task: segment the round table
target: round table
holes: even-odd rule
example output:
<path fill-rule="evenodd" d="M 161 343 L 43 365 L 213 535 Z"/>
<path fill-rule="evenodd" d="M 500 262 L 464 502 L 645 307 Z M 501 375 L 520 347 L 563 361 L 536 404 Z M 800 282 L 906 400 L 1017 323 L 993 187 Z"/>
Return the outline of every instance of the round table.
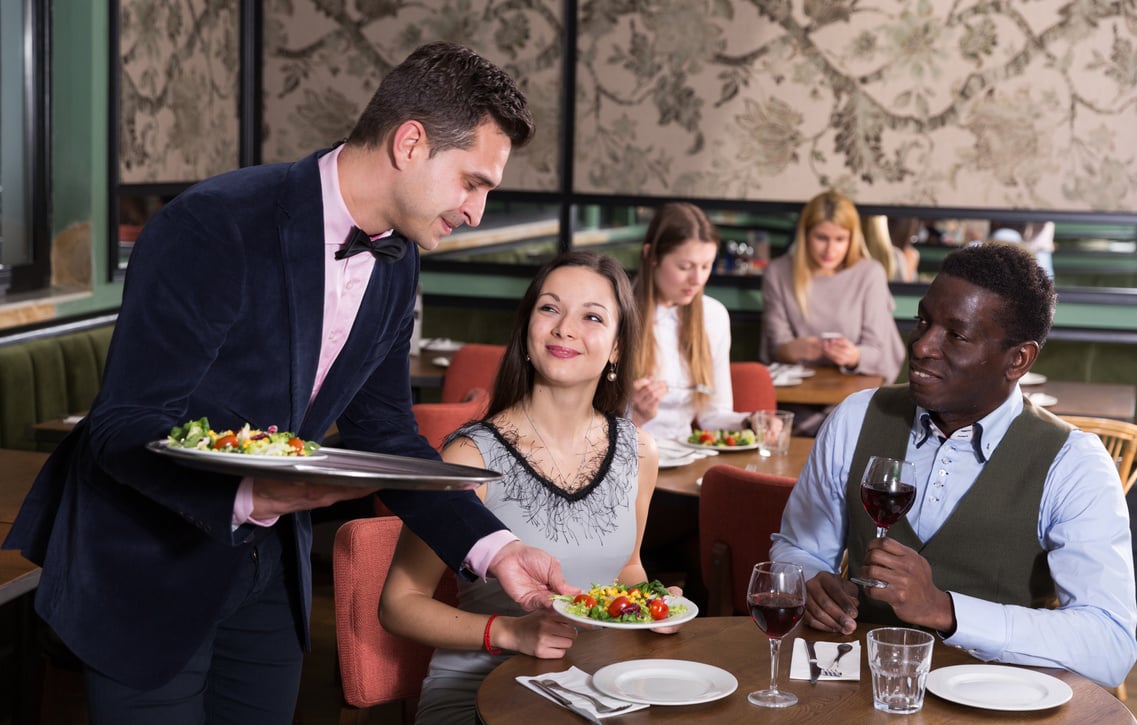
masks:
<path fill-rule="evenodd" d="M 715 702 L 685 706 L 655 706 L 606 720 L 613 723 L 702 722 L 824 723 L 879 723 L 883 725 L 955 725 L 966 722 L 1031 723 L 1137 723 L 1127 708 L 1107 691 L 1086 678 L 1061 669 L 1037 669 L 1065 681 L 1073 690 L 1072 700 L 1057 708 L 1028 712 L 1001 712 L 968 707 L 943 700 L 929 693 L 921 712 L 908 716 L 890 715 L 873 708 L 871 680 L 864 656 L 864 634 L 874 626 L 861 626 L 855 635 L 862 641 L 861 679 L 857 682 L 835 681 L 810 685 L 808 681 L 787 679 L 794 636 L 836 641 L 849 639 L 801 627 L 783 641 L 779 670 L 779 686 L 799 696 L 798 705 L 782 710 L 758 708 L 747 703 L 748 692 L 769 686 L 769 649 L 766 638 L 748 617 L 701 617 L 683 626 L 677 635 L 660 635 L 647 631 L 603 629 L 582 632 L 564 659 L 542 660 L 520 654 L 508 660 L 489 674 L 477 693 L 477 711 L 481 722 L 490 725 L 539 722 L 543 725 L 579 725 L 583 718 L 526 689 L 513 678 L 519 675 L 531 675 L 564 671 L 574 665 L 590 674 L 611 663 L 635 659 L 658 658 L 694 660 L 721 667 L 738 678 L 738 689 L 729 696 Z M 978 662 L 964 652 L 944 645 L 937 639 L 931 668 Z"/>

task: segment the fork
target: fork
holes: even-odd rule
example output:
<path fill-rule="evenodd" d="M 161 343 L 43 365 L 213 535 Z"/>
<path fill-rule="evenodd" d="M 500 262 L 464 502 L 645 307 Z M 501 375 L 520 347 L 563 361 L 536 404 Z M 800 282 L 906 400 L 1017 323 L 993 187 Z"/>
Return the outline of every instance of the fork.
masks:
<path fill-rule="evenodd" d="M 842 643 L 838 645 L 837 655 L 829 667 L 822 670 L 822 674 L 828 677 L 838 677 L 842 676 L 842 672 L 838 669 L 837 665 L 842 657 L 853 649 L 852 645 L 848 643 Z"/>
<path fill-rule="evenodd" d="M 602 702 L 588 693 L 581 692 L 564 686 L 552 679 L 536 680 L 541 685 L 583 698 L 591 702 L 596 710 L 598 714 L 608 714 L 622 711 L 632 707 L 631 703 L 624 704 L 619 706 L 612 706 Z"/>
<path fill-rule="evenodd" d="M 688 391 L 704 394 L 713 394 L 714 388 L 710 386 L 702 384 L 682 385 L 684 386 L 668 384 L 668 388 L 671 390 Z"/>

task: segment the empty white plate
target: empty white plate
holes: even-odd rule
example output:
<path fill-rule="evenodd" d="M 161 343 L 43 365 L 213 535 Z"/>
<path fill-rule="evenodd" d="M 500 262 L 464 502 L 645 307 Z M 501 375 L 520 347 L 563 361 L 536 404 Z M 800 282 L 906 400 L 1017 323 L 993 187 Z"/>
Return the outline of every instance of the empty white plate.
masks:
<path fill-rule="evenodd" d="M 1072 689 L 1064 682 L 1054 677 L 1033 670 L 999 665 L 980 664 L 950 666 L 931 671 L 927 679 L 927 690 L 944 699 L 970 706 L 992 710 L 1023 711 L 1044 709 L 1059 706 L 1072 698 Z"/>
<path fill-rule="evenodd" d="M 600 668 L 593 676 L 593 686 L 604 693 L 627 701 L 657 705 L 690 705 L 718 700 L 733 693 L 738 687 L 737 679 L 730 673 L 720 668 L 695 661 L 663 659 L 643 659 L 616 663 Z"/>

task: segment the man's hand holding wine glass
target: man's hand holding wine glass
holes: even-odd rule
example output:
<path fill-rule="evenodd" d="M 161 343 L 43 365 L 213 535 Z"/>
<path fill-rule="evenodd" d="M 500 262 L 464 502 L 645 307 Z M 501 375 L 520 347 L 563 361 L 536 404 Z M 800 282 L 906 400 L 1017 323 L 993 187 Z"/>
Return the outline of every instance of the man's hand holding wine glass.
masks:
<path fill-rule="evenodd" d="M 950 595 L 936 587 L 929 562 L 914 550 L 890 538 L 878 538 L 868 545 L 862 569 L 868 575 L 885 583 L 886 587 L 878 588 L 865 587 L 866 596 L 889 603 L 898 617 L 909 624 L 932 628 L 942 632 L 952 632 L 955 627 L 954 612 Z"/>

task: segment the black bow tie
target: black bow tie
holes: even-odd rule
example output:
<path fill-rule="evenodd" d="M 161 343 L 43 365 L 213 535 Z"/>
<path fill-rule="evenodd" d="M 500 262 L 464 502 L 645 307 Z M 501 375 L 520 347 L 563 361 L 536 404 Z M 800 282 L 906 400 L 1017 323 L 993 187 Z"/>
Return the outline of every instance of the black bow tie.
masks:
<path fill-rule="evenodd" d="M 357 227 L 352 227 L 345 246 L 335 253 L 335 259 L 341 260 L 366 251 L 371 252 L 378 261 L 393 262 L 400 260 L 405 255 L 409 241 L 396 231 L 388 236 L 373 240 L 367 234 Z"/>

